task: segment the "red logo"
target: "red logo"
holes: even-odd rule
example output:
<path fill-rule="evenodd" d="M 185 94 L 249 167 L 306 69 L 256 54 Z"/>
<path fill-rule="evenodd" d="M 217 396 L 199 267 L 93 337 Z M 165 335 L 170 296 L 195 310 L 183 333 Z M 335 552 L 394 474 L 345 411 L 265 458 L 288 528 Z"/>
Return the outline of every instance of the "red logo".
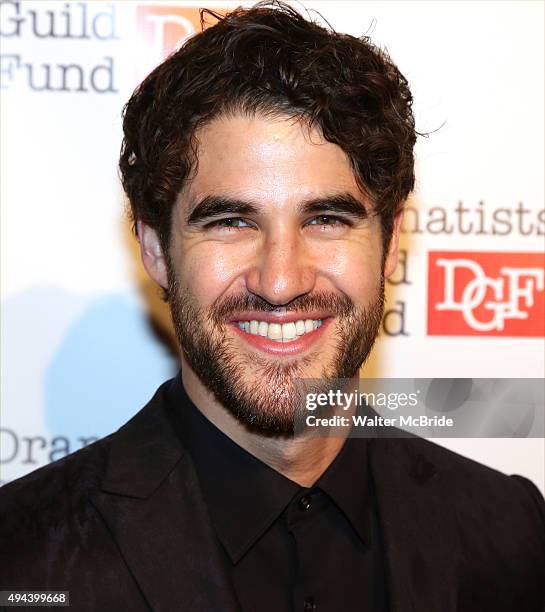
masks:
<path fill-rule="evenodd" d="M 471 335 L 545 337 L 545 259 L 543 253 L 471 252 L 428 252 L 428 335 Z"/>
<path fill-rule="evenodd" d="M 171 53 L 175 51 L 192 35 L 201 31 L 200 10 L 197 6 L 177 6 L 165 3 L 156 2 L 152 4 L 142 3 L 136 7 L 137 40 L 139 60 L 139 79 L 143 78 L 165 59 Z M 211 21 L 213 25 L 215 19 L 207 16 L 205 26 Z M 226 12 L 220 9 L 214 9 L 221 13 Z"/>

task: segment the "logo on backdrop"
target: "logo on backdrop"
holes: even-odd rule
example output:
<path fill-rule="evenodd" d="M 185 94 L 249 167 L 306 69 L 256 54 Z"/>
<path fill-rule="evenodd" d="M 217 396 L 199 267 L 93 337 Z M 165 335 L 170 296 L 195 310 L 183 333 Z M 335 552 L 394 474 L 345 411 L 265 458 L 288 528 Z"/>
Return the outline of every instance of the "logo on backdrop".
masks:
<path fill-rule="evenodd" d="M 116 4 L 100 2 L 35 3 L 30 5 L 17 0 L 0 0 L 0 37 L 2 41 L 2 52 L 0 56 L 1 88 L 6 90 L 17 86 L 40 92 L 67 92 L 116 93 L 114 59 L 115 44 L 119 42 Z"/>
<path fill-rule="evenodd" d="M 545 280 L 544 257 L 543 253 L 485 252 L 441 252 L 431 251 L 428 257 L 428 335 L 475 335 L 545 337 L 545 301 L 544 294 Z"/>
<path fill-rule="evenodd" d="M 147 74 L 187 40 L 193 34 L 201 31 L 200 9 L 196 7 L 183 7 L 166 4 L 155 3 L 153 4 L 139 4 L 136 9 L 136 22 L 137 30 L 136 39 L 141 43 L 142 55 L 138 64 L 137 80 L 141 81 Z"/>
<path fill-rule="evenodd" d="M 193 34 L 202 30 L 198 5 L 193 7 L 159 3 L 141 2 L 133 8 L 129 3 L 103 2 L 42 3 L 29 5 L 19 0 L 1 0 L 0 36 L 3 46 L 0 61 L 1 89 L 7 89 L 18 85 L 34 91 L 68 92 L 117 93 L 116 66 L 120 40 L 133 46 L 132 60 L 136 71 L 136 83 L 140 81 Z M 124 38 L 125 31 L 121 26 L 122 18 L 130 9 L 135 25 L 127 33 L 129 40 Z"/>

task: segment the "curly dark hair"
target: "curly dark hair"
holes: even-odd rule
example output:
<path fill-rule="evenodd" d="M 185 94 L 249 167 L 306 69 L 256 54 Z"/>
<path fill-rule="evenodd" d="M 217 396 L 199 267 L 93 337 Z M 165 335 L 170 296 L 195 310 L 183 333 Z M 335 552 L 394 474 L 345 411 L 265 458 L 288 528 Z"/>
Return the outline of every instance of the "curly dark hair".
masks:
<path fill-rule="evenodd" d="M 207 9 L 201 9 L 202 31 L 191 38 L 152 72 L 135 91 L 123 110 L 124 137 L 119 164 L 123 186 L 130 202 L 133 225 L 139 219 L 156 230 L 167 253 L 169 244 L 172 206 L 198 162 L 195 135 L 198 129 L 219 116 L 236 113 L 298 118 L 319 129 L 326 140 L 342 148 L 350 160 L 358 186 L 371 200 L 381 221 L 383 245 L 388 245 L 395 216 L 414 187 L 414 165 L 413 148 L 416 138 L 411 95 L 407 81 L 384 50 L 379 49 L 366 37 L 358 38 L 328 29 L 306 19 L 289 5 L 276 1 L 259 3 L 250 8 L 239 8 L 223 16 Z M 218 22 L 205 29 L 205 16 L 212 16 Z"/>

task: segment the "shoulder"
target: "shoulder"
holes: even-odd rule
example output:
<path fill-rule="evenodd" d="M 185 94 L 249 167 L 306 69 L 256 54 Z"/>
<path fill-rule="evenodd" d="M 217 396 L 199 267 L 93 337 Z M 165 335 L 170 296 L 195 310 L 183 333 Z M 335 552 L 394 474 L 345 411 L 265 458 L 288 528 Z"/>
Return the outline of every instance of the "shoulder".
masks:
<path fill-rule="evenodd" d="M 423 438 L 412 438 L 404 440 L 413 456 L 419 456 L 434 465 L 439 474 L 443 474 L 444 478 L 452 488 L 450 492 L 457 498 L 459 505 L 494 506 L 500 511 L 504 511 L 509 508 L 519 510 L 540 524 L 545 534 L 545 500 L 536 485 L 527 478 L 519 475 L 508 475 Z"/>
<path fill-rule="evenodd" d="M 108 436 L 66 457 L 0 487 L 0 548 L 4 557 L 11 561 L 0 566 L 0 582 L 11 589 L 22 590 L 30 588 L 54 589 L 63 584 L 63 591 L 74 585 L 81 575 L 78 568 L 82 562 L 91 567 L 99 562 L 99 551 L 106 563 L 108 547 L 108 538 L 90 501 L 91 496 L 100 486 L 108 456 L 112 436 Z"/>
<path fill-rule="evenodd" d="M 142 408 L 125 424 L 113 433 L 59 460 L 49 464 L 0 487 L 0 529 L 23 519 L 17 514 L 23 509 L 26 517 L 40 518 L 59 514 L 67 510 L 74 512 L 76 508 L 101 487 L 107 474 L 109 463 L 115 458 L 116 462 L 123 464 L 127 453 L 131 452 L 138 456 L 138 445 L 144 444 L 153 437 L 161 439 L 165 425 L 165 420 L 162 410 L 164 392 L 172 381 L 168 381 L 161 385 L 149 402 Z"/>
<path fill-rule="evenodd" d="M 24 589 L 31 585 L 50 586 L 57 589 L 59 584 L 77 587 L 81 592 L 81 585 L 84 580 L 89 597 L 106 596 L 115 590 L 124 589 L 127 597 L 136 597 L 129 573 L 121 562 L 116 544 L 96 505 L 96 501 L 108 486 L 122 485 L 146 493 L 151 487 L 145 477 L 153 465 L 164 467 L 165 474 L 180 454 L 178 449 L 169 449 L 168 425 L 163 414 L 163 395 L 168 381 L 156 393 L 149 403 L 116 432 L 66 457 L 7 484 L 0 488 L 0 550 L 11 563 L 0 566 L 0 581 L 14 588 Z M 96 591 L 95 576 L 102 581 L 104 589 Z"/>
<path fill-rule="evenodd" d="M 428 440 L 417 438 L 408 440 L 409 444 L 413 444 L 414 450 L 421 453 L 434 463 L 440 469 L 448 474 L 450 479 L 464 490 L 479 489 L 480 491 L 484 487 L 483 493 L 492 490 L 517 497 L 532 499 L 534 505 L 537 501 L 538 507 L 542 510 L 545 506 L 543 497 L 536 486 L 528 479 L 519 475 L 509 475 L 453 451 Z"/>
<path fill-rule="evenodd" d="M 427 521 L 434 515 L 437 521 L 436 546 L 444 549 L 456 561 L 458 580 L 460 609 L 491 610 L 490 601 L 494 601 L 496 610 L 541 610 L 545 601 L 545 500 L 535 485 L 529 479 L 516 475 L 507 475 L 427 440 L 418 438 L 388 440 L 387 445 L 398 461 L 405 462 L 413 481 L 419 483 L 412 491 L 427 501 L 419 504 L 420 512 L 414 521 Z M 400 445 L 396 453 L 392 445 Z"/>
<path fill-rule="evenodd" d="M 158 423 L 162 424 L 164 420 L 161 409 L 164 392 L 171 381 L 166 381 L 156 392 L 146 405 L 138 410 L 129 420 L 113 433 L 61 459 L 48 464 L 0 487 L 0 515 L 4 518 L 11 511 L 18 507 L 24 507 L 31 512 L 36 509 L 43 515 L 54 509 L 59 510 L 63 508 L 63 503 L 69 504 L 73 510 L 77 502 L 81 501 L 100 487 L 107 473 L 109 463 L 117 448 L 121 451 L 116 459 L 123 462 L 122 452 L 138 443 L 138 436 L 145 439 L 158 429 Z"/>
<path fill-rule="evenodd" d="M 122 474 L 128 483 L 138 482 L 151 460 L 149 455 L 161 457 L 166 454 L 165 448 L 168 438 L 168 426 L 163 410 L 165 393 L 172 381 L 168 381 L 161 385 L 149 402 L 126 423 L 115 432 L 80 450 L 32 472 L 25 476 L 0 487 L 0 542 L 13 541 L 19 537 L 25 539 L 27 534 L 47 533 L 51 539 L 51 528 L 61 525 L 65 532 L 73 527 L 77 531 L 83 523 L 91 522 L 94 516 L 92 501 L 93 495 L 106 485 L 113 465 Z M 153 452 L 145 453 L 154 443 Z"/>
<path fill-rule="evenodd" d="M 104 473 L 112 439 L 115 433 L 50 464 L 4 485 L 0 489 L 0 540 L 4 545 L 7 540 L 13 540 L 20 534 L 28 533 L 30 529 L 35 535 L 41 528 L 46 529 L 61 522 L 66 528 L 68 518 L 84 511 L 89 495 L 98 488 Z"/>
<path fill-rule="evenodd" d="M 434 466 L 443 485 L 446 507 L 453 515 L 459 536 L 463 558 L 467 567 L 495 567 L 499 573 L 499 567 L 513 566 L 513 573 L 529 571 L 541 580 L 545 581 L 545 500 L 536 485 L 521 475 L 508 475 L 426 440 L 420 439 L 405 440 L 411 453 L 421 457 Z"/>

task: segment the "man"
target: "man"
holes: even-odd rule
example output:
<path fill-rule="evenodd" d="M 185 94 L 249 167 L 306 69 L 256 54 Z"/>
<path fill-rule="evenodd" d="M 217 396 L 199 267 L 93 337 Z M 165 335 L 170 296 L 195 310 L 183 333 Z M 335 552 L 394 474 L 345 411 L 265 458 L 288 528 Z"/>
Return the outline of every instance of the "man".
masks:
<path fill-rule="evenodd" d="M 312 379 L 323 390 L 335 379 L 355 379 L 375 340 L 383 313 L 384 279 L 395 270 L 403 203 L 413 188 L 415 130 L 408 84 L 386 54 L 366 40 L 334 33 L 308 21 L 288 6 L 278 3 L 234 11 L 193 38 L 155 70 L 134 93 L 125 110 L 120 166 L 147 272 L 165 290 L 181 351 L 181 375 L 163 385 L 145 408 L 115 434 L 1 489 L 2 589 L 68 590 L 75 610 L 283 611 L 542 611 L 545 603 L 545 505 L 537 489 L 525 478 L 505 476 L 420 439 L 352 439 L 345 434 L 319 437 L 294 429 L 303 410 L 297 381 Z"/>

